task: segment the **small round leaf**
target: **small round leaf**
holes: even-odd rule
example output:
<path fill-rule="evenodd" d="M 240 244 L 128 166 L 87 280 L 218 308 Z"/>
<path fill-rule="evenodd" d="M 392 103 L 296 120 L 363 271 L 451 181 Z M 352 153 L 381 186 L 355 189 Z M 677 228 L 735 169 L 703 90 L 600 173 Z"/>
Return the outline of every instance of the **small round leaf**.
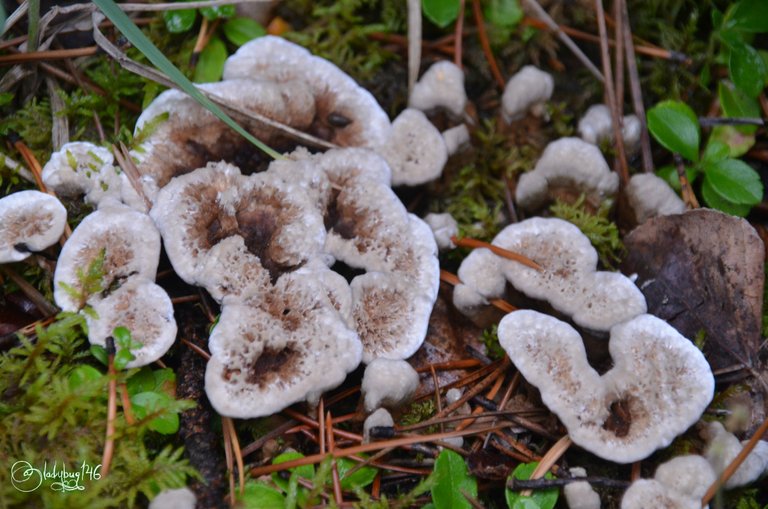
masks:
<path fill-rule="evenodd" d="M 751 46 L 747 44 L 741 44 L 731 49 L 729 60 L 729 72 L 734 84 L 750 98 L 757 97 L 765 85 L 766 77 L 768 73 L 765 63 L 759 53 Z"/>
<path fill-rule="evenodd" d="M 678 153 L 690 161 L 697 161 L 700 138 L 700 132 L 698 120 L 695 114 L 687 104 L 677 101 L 664 101 L 659 103 L 647 112 L 647 121 L 650 132 L 659 143 L 672 152 Z"/>
<path fill-rule="evenodd" d="M 222 28 L 227 39 L 233 44 L 237 46 L 241 46 L 252 39 L 266 35 L 266 29 L 260 24 L 251 18 L 243 17 L 237 17 L 227 21 Z"/>
<path fill-rule="evenodd" d="M 703 199 L 710 207 L 735 216 L 742 217 L 746 216 L 751 208 L 751 206 L 735 204 L 724 199 L 714 191 L 706 178 L 705 178 L 702 184 L 701 190 Z"/>
<path fill-rule="evenodd" d="M 728 13 L 728 21 L 736 28 L 748 32 L 768 32 L 768 12 L 766 8 L 765 0 L 739 0 Z"/>
<path fill-rule="evenodd" d="M 218 81 L 222 76 L 227 53 L 225 45 L 218 37 L 214 37 L 208 43 L 201 53 L 194 72 L 194 83 L 206 83 Z"/>
<path fill-rule="evenodd" d="M 763 184 L 757 172 L 741 160 L 735 159 L 726 159 L 712 164 L 707 164 L 705 170 L 705 179 L 714 191 L 724 199 L 736 204 L 747 205 L 754 205 L 760 202 L 763 196 Z"/>
<path fill-rule="evenodd" d="M 432 499 L 436 509 L 471 509 L 472 506 L 465 495 L 477 498 L 477 480 L 468 474 L 467 466 L 463 458 L 457 453 L 445 448 L 439 455 L 434 466 L 436 480 L 432 490 Z"/>
<path fill-rule="evenodd" d="M 455 21 L 458 15 L 460 4 L 460 0 L 422 0 L 422 9 L 425 16 L 436 25 L 442 28 L 448 26 L 451 22 Z"/>
<path fill-rule="evenodd" d="M 172 33 L 182 33 L 190 30 L 193 26 L 195 22 L 197 13 L 195 9 L 179 9 L 181 10 L 166 11 L 163 13 L 163 17 L 167 30 Z"/>

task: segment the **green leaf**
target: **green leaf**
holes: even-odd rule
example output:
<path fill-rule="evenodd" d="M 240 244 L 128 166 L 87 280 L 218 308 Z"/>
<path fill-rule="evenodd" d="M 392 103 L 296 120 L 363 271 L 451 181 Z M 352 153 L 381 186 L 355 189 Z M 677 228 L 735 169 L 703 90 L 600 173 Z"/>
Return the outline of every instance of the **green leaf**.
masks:
<path fill-rule="evenodd" d="M 729 157 L 730 150 L 728 145 L 718 140 L 714 140 L 710 139 L 706 147 L 702 156 L 703 162 L 710 164 L 719 162 Z"/>
<path fill-rule="evenodd" d="M 737 88 L 730 82 L 722 79 L 718 84 L 718 95 L 723 112 L 727 117 L 736 118 L 760 118 L 760 106 L 756 99 L 748 97 L 744 92 Z M 753 128 L 756 126 L 748 126 Z"/>
<path fill-rule="evenodd" d="M 260 24 L 251 18 L 243 17 L 236 17 L 224 23 L 222 28 L 226 37 L 230 42 L 238 47 L 253 39 L 266 35 L 266 29 Z"/>
<path fill-rule="evenodd" d="M 129 349 L 134 345 L 131 343 L 135 343 L 132 339 L 131 335 L 130 330 L 123 326 L 119 326 L 114 329 L 112 335 L 114 339 L 117 346 L 121 348 Z"/>
<path fill-rule="evenodd" d="M 227 51 L 224 43 L 218 37 L 213 37 L 202 51 L 194 72 L 194 81 L 197 83 L 205 83 L 218 81 L 223 74 L 224 64 L 227 57 Z"/>
<path fill-rule="evenodd" d="M 135 359 L 135 357 L 129 349 L 120 349 L 115 353 L 114 360 L 114 366 L 117 371 L 122 370 L 126 368 L 128 363 L 129 363 Z"/>
<path fill-rule="evenodd" d="M 705 180 L 718 195 L 730 202 L 742 205 L 754 205 L 762 201 L 763 193 L 763 185 L 757 172 L 747 164 L 737 159 L 727 159 L 705 166 Z"/>
<path fill-rule="evenodd" d="M 99 345 L 92 345 L 89 349 L 92 355 L 104 365 L 106 366 L 108 363 L 108 356 L 105 348 Z"/>
<path fill-rule="evenodd" d="M 728 14 L 728 21 L 735 27 L 746 32 L 768 32 L 768 11 L 766 8 L 765 0 L 741 0 L 735 4 Z"/>
<path fill-rule="evenodd" d="M 557 501 L 559 492 L 557 488 L 552 488 L 543 490 L 535 490 L 531 496 L 522 496 L 518 493 L 505 488 L 505 496 L 509 509 L 552 509 Z M 538 461 L 533 463 L 519 464 L 509 476 L 519 480 L 528 480 L 538 465 Z M 547 472 L 544 478 L 551 479 L 554 477 L 551 473 Z"/>
<path fill-rule="evenodd" d="M 235 15 L 236 9 L 234 5 L 221 5 L 223 6 L 205 7 L 200 9 L 201 14 L 209 20 L 213 20 L 221 18 L 230 18 Z"/>
<path fill-rule="evenodd" d="M 144 392 L 135 395 L 130 398 L 135 416 L 139 419 L 143 419 L 152 413 L 162 412 L 159 416 L 151 420 L 149 424 L 150 429 L 166 435 L 173 434 L 177 432 L 179 428 L 179 415 L 174 412 L 162 411 L 168 408 L 174 401 L 172 397 L 164 393 L 150 392 Z"/>
<path fill-rule="evenodd" d="M 272 481 L 280 488 L 288 494 L 288 502 L 297 502 L 302 508 L 307 496 L 307 490 L 298 486 L 298 477 L 310 480 L 315 476 L 315 470 L 314 466 L 310 464 L 291 468 L 287 470 L 291 474 L 289 478 L 285 479 L 280 472 L 276 472 L 271 475 Z M 298 452 L 293 451 L 282 453 L 272 460 L 272 464 L 278 464 L 297 459 L 303 458 L 305 456 Z M 293 504 L 286 503 L 286 507 Z"/>
<path fill-rule="evenodd" d="M 180 70 L 173 65 L 168 59 L 141 31 L 116 4 L 113 0 L 92 0 L 115 25 L 125 37 L 155 65 L 173 81 L 186 93 L 252 144 L 274 159 L 283 159 L 281 155 L 248 133 L 220 108 L 197 89 L 192 82 L 187 79 Z"/>
<path fill-rule="evenodd" d="M 490 0 L 486 5 L 484 12 L 486 20 L 494 25 L 506 28 L 516 26 L 524 16 L 523 11 L 520 6 L 518 0 Z"/>
<path fill-rule="evenodd" d="M 358 462 L 347 458 L 339 458 L 336 463 L 342 489 L 351 491 L 357 488 L 362 488 L 372 483 L 378 472 L 376 468 L 366 466 L 359 469 L 347 476 L 347 472 L 358 465 Z"/>
<path fill-rule="evenodd" d="M 80 365 L 73 370 L 69 375 L 68 382 L 70 389 L 76 389 L 90 382 L 97 380 L 103 376 L 103 375 L 100 371 L 89 365 Z"/>
<path fill-rule="evenodd" d="M 238 496 L 238 500 L 245 509 L 285 509 L 285 498 L 280 491 L 261 482 L 248 481 L 245 485 L 242 496 Z"/>
<path fill-rule="evenodd" d="M 444 28 L 457 19 L 460 5 L 460 0 L 422 0 L 422 8 L 424 15 L 438 27 Z"/>
<path fill-rule="evenodd" d="M 765 63 L 759 53 L 751 46 L 747 44 L 741 44 L 731 49 L 728 66 L 731 78 L 736 86 L 740 89 L 749 97 L 753 98 L 757 97 L 764 87 L 768 71 Z"/>
<path fill-rule="evenodd" d="M 751 208 L 749 205 L 741 205 L 735 204 L 724 199 L 717 193 L 712 188 L 708 180 L 705 178 L 702 184 L 701 190 L 704 201 L 711 207 L 735 216 L 742 217 L 746 216 Z"/>
<path fill-rule="evenodd" d="M 9 92 L 4 92 L 0 93 L 0 106 L 4 106 L 11 103 L 15 96 L 13 93 Z"/>
<path fill-rule="evenodd" d="M 746 134 L 742 128 L 747 127 L 756 127 L 754 126 L 738 126 L 720 125 L 713 128 L 709 138 L 710 143 L 714 141 L 719 141 L 725 144 L 729 147 L 729 156 L 733 158 L 739 157 L 747 152 L 755 143 L 755 135 L 750 133 Z"/>
<path fill-rule="evenodd" d="M 128 379 L 126 384 L 129 395 L 133 395 L 143 392 L 163 392 L 172 395 L 175 385 L 176 376 L 172 369 L 168 368 L 153 370 L 148 366 L 144 366 Z"/>
<path fill-rule="evenodd" d="M 677 101 L 663 101 L 656 105 L 647 112 L 647 120 L 649 131 L 659 143 L 672 152 L 678 153 L 687 159 L 694 162 L 698 160 L 698 154 L 700 138 L 700 132 L 698 120 L 695 114 L 687 104 Z"/>
<path fill-rule="evenodd" d="M 179 9 L 181 10 L 166 11 L 163 13 L 163 17 L 167 30 L 172 33 L 181 33 L 189 31 L 193 26 L 195 22 L 197 13 L 195 9 Z"/>
<path fill-rule="evenodd" d="M 439 455 L 434 466 L 434 470 L 436 477 L 435 485 L 432 489 L 432 499 L 436 509 L 449 509 L 472 508 L 472 506 L 465 496 L 465 494 L 477 498 L 477 482 L 475 478 L 469 475 L 464 459 L 457 453 L 445 448 Z"/>

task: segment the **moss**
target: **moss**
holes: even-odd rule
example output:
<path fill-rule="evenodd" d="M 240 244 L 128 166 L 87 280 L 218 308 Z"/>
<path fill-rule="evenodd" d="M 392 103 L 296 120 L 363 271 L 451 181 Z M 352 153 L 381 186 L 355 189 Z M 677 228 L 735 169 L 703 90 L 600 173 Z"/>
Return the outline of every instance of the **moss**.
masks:
<path fill-rule="evenodd" d="M 499 360 L 504 357 L 505 353 L 499 342 L 498 335 L 498 324 L 494 324 L 482 332 L 482 340 L 486 349 L 486 355 L 493 360 Z"/>
<path fill-rule="evenodd" d="M 408 426 L 420 423 L 432 417 L 436 412 L 435 403 L 431 399 L 412 403 L 402 415 L 400 419 L 400 424 L 403 426 Z"/>
<path fill-rule="evenodd" d="M 612 267 L 621 260 L 621 254 L 625 248 L 619 236 L 619 231 L 617 225 L 609 219 L 609 213 L 612 203 L 609 201 L 603 202 L 597 212 L 593 214 L 587 208 L 583 194 L 575 203 L 571 204 L 558 200 L 549 208 L 552 215 L 572 223 L 578 227 L 588 238 L 598 253 L 599 258 L 603 265 Z"/>

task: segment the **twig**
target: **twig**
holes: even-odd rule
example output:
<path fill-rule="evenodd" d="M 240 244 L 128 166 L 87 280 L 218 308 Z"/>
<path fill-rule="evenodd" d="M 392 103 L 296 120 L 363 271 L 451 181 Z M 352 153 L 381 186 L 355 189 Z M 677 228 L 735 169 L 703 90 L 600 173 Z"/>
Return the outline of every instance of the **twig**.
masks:
<path fill-rule="evenodd" d="M 646 123 L 646 117 L 635 54 L 635 49 L 633 45 L 631 29 L 626 1 L 622 1 L 622 17 L 624 29 L 623 34 L 627 59 L 627 65 L 634 111 L 641 125 L 640 136 L 640 140 L 642 163 L 644 172 L 651 173 L 654 171 L 653 162 L 650 144 L 650 139 Z"/>
<path fill-rule="evenodd" d="M 506 374 L 504 369 L 496 375 L 496 379 L 493 385 L 486 395 L 486 399 L 492 400 L 496 397 L 503 383 Z M 475 422 L 478 417 L 483 411 L 482 407 L 477 406 L 472 412 L 472 415 L 458 424 L 455 429 L 458 430 L 466 429 Z M 442 414 L 438 411 L 438 415 Z"/>
<path fill-rule="evenodd" d="M 187 340 L 182 338 L 182 340 L 180 340 L 196 353 L 208 361 L 211 357 L 212 356 L 197 345 Z"/>
<path fill-rule="evenodd" d="M 334 497 L 337 506 L 341 507 L 343 503 L 343 497 L 337 462 L 333 459 L 331 466 Z M 333 455 L 334 451 L 336 450 L 335 443 L 334 430 L 330 410 L 325 418 L 326 422 L 326 426 L 328 446 L 328 452 Z"/>
<path fill-rule="evenodd" d="M 62 97 L 58 92 L 60 89 L 57 84 L 55 78 L 46 75 L 44 81 L 45 81 L 48 92 L 52 121 L 52 147 L 54 151 L 60 150 L 63 145 L 69 142 L 69 121 L 68 117 L 65 113 L 66 106 Z"/>
<path fill-rule="evenodd" d="M 97 45 L 83 48 L 64 49 L 19 53 L 0 56 L 0 66 L 41 61 L 46 61 L 66 59 L 94 55 L 99 51 Z"/>
<path fill-rule="evenodd" d="M 497 84 L 502 91 L 505 87 L 506 83 L 499 69 L 494 56 L 493 55 L 486 32 L 480 4 L 480 0 L 472 0 L 473 13 L 478 33 L 478 37 L 480 41 L 483 52 L 488 62 L 492 74 Z"/>
<path fill-rule="evenodd" d="M 234 467 L 234 463 L 232 442 L 229 428 L 227 424 L 227 417 L 222 416 L 221 419 L 223 439 L 224 440 L 225 458 L 228 472 L 229 488 L 229 495 L 230 507 L 234 506 L 236 497 L 235 496 Z"/>
<path fill-rule="evenodd" d="M 189 64 L 192 68 L 196 67 L 197 62 L 199 58 L 200 54 L 203 50 L 207 42 L 207 38 L 206 36 L 208 29 L 209 22 L 207 18 L 203 17 L 196 41 L 189 60 Z"/>
<path fill-rule="evenodd" d="M 732 118 L 710 117 L 698 117 L 699 122 L 702 127 L 708 127 L 722 125 L 749 125 L 762 126 L 766 124 L 765 120 L 758 118 Z"/>
<path fill-rule="evenodd" d="M 461 69 L 463 69 L 463 31 L 465 12 L 465 0 L 460 0 L 458 15 L 456 21 L 454 33 L 454 64 Z"/>
<path fill-rule="evenodd" d="M 488 249 L 497 255 L 510 260 L 515 261 L 539 271 L 544 269 L 536 262 L 525 256 L 486 242 L 466 237 L 460 238 L 453 236 L 452 235 L 451 240 L 455 245 L 462 247 L 477 248 L 484 248 Z"/>
<path fill-rule="evenodd" d="M 32 302 L 45 317 L 53 316 L 59 312 L 58 308 L 52 304 L 32 285 L 25 279 L 19 275 L 9 266 L 0 266 L 0 271 L 14 282 L 19 288 Z"/>
<path fill-rule="evenodd" d="M 571 51 L 593 75 L 598 81 L 602 82 L 606 81 L 600 71 L 572 40 L 547 13 L 536 0 L 526 0 L 527 5 L 532 9 L 541 20 L 548 27 L 556 33 L 558 37 Z"/>
<path fill-rule="evenodd" d="M 682 157 L 678 154 L 674 154 L 674 159 L 679 181 L 680 181 L 682 194 L 683 199 L 689 209 L 695 208 L 699 208 L 700 206 L 688 180 L 686 175 L 684 163 Z"/>
<path fill-rule="evenodd" d="M 136 422 L 134 414 L 132 409 L 132 405 L 128 391 L 126 382 L 121 382 L 118 386 L 120 393 L 124 416 L 127 424 L 132 425 Z"/>
<path fill-rule="evenodd" d="M 619 175 L 622 187 L 628 183 L 629 179 L 629 172 L 623 139 L 621 132 L 621 116 L 618 111 L 616 93 L 614 86 L 609 52 L 607 40 L 608 38 L 603 9 L 602 0 L 595 0 L 596 14 L 601 42 L 600 41 L 603 75 L 605 76 L 604 87 L 607 98 L 606 102 L 611 111 L 612 123 L 615 144 L 619 161 Z"/>
<path fill-rule="evenodd" d="M 35 52 L 38 46 L 40 35 L 39 29 L 40 27 L 40 0 L 27 0 L 28 8 L 27 25 L 28 23 L 28 33 L 27 52 Z"/>
<path fill-rule="evenodd" d="M 615 84 L 616 106 L 619 115 L 619 119 L 623 121 L 624 93 L 624 41 L 623 37 L 624 27 L 623 19 L 621 13 L 623 0 L 615 0 L 613 5 L 615 16 L 617 20 L 614 35 L 616 42 L 616 46 L 614 55 L 615 75 Z"/>
<path fill-rule="evenodd" d="M 572 442 L 568 435 L 565 435 L 552 446 L 543 457 L 531 475 L 529 479 L 537 479 L 544 476 L 567 450 L 571 446 Z M 521 496 L 530 496 L 532 492 L 528 489 L 521 492 Z"/>
<path fill-rule="evenodd" d="M 532 490 L 547 489 L 566 486 L 575 482 L 587 482 L 594 486 L 603 488 L 624 490 L 631 484 L 629 481 L 617 480 L 609 478 L 597 477 L 582 477 L 562 478 L 548 479 L 542 478 L 533 480 L 520 480 L 513 477 L 510 477 L 506 487 L 514 491 L 522 489 Z"/>
<path fill-rule="evenodd" d="M 109 473 L 114 451 L 114 445 L 115 423 L 117 408 L 117 393 L 116 395 L 117 383 L 116 372 L 114 364 L 115 350 L 114 338 L 110 336 L 106 338 L 106 350 L 108 357 L 108 374 L 109 378 L 108 387 L 108 396 L 107 419 L 105 443 L 103 453 L 101 465 L 101 473 L 104 478 Z"/>
<path fill-rule="evenodd" d="M 152 208 L 152 203 L 146 195 L 140 181 L 140 173 L 133 160 L 128 149 L 123 142 L 120 142 L 119 148 L 113 144 L 112 151 L 119 166 L 124 171 L 129 182 L 148 209 Z"/>
<path fill-rule="evenodd" d="M 768 430 L 768 418 L 766 418 L 758 429 L 744 446 L 739 453 L 724 470 L 719 477 L 709 488 L 702 498 L 702 507 L 706 507 L 720 488 L 736 471 L 755 447 L 757 443 Z"/>
<path fill-rule="evenodd" d="M 422 33 L 421 0 L 407 0 L 407 7 L 408 37 L 407 42 L 408 46 L 408 97 L 410 98 L 419 73 L 421 55 Z"/>
<path fill-rule="evenodd" d="M 233 451 L 233 455 L 238 469 L 238 483 L 240 496 L 244 493 L 245 474 L 243 458 L 233 419 L 227 417 L 222 417 L 222 425 L 228 427 Z"/>

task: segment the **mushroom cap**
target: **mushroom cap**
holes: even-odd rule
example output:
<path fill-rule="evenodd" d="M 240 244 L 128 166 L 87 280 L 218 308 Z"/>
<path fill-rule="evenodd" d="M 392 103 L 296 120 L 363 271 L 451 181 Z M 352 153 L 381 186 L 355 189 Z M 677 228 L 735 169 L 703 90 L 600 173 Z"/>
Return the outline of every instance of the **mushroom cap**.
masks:
<path fill-rule="evenodd" d="M 445 141 L 440 133 L 421 111 L 411 108 L 407 108 L 401 112 L 392 124 L 391 135 L 385 145 L 378 150 L 389 164 L 392 169 L 392 185 L 418 185 L 435 179 L 440 176 L 448 157 L 448 151 Z"/>
<path fill-rule="evenodd" d="M 597 147 L 578 138 L 560 138 L 548 145 L 532 171 L 521 175 L 515 194 L 516 201 L 521 207 L 531 210 L 542 206 L 552 199 L 552 193 L 562 188 L 577 196 L 584 192 L 591 201 L 599 201 L 616 193 L 618 189 L 618 175 L 610 170 L 601 152 Z"/>
<path fill-rule="evenodd" d="M 132 153 L 136 161 L 144 194 L 153 202 L 158 191 L 175 176 L 186 174 L 213 161 L 228 160 L 246 171 L 253 171 L 265 158 L 257 149 L 205 108 L 184 93 L 176 90 L 167 90 L 158 96 L 144 111 L 136 123 L 135 136 L 144 140 Z M 219 97 L 236 110 L 253 111 L 301 130 L 308 129 L 314 116 L 314 100 L 307 84 L 295 81 L 282 83 L 253 79 L 235 79 L 228 81 L 198 85 L 199 88 Z M 243 127 L 266 144 L 284 144 L 283 139 L 270 128 L 254 121 L 245 121 Z M 124 200 L 128 203 L 140 202 L 131 187 L 124 190 L 128 195 Z"/>
<path fill-rule="evenodd" d="M 111 205 L 102 207 L 90 214 L 80 223 L 62 248 L 54 275 L 54 300 L 64 311 L 78 311 L 83 303 L 65 287 L 69 286 L 76 294 L 91 291 L 83 286 L 83 273 L 87 274 L 89 268 L 103 253 L 102 278 L 99 285 L 101 289 L 97 293 L 83 296 L 87 302 L 92 303 L 100 298 L 102 292 L 111 290 L 120 285 L 129 278 L 137 276 L 151 281 L 155 279 L 161 250 L 160 234 L 149 216 L 122 205 Z"/>
<path fill-rule="evenodd" d="M 621 509 L 647 509 L 652 508 L 675 509 L 701 509 L 701 500 L 683 496 L 670 491 L 668 487 L 654 479 L 639 479 L 630 486 L 622 497 L 621 505 Z"/>
<path fill-rule="evenodd" d="M 641 479 L 634 482 L 624 494 L 621 504 L 621 509 L 644 509 L 652 507 L 664 508 L 699 509 L 701 505 L 701 500 L 708 488 L 716 479 L 715 473 L 703 457 L 696 455 L 685 455 L 676 457 L 658 467 L 652 480 Z"/>
<path fill-rule="evenodd" d="M 325 288 L 311 271 L 298 270 L 280 277 L 271 292 L 242 304 L 224 304 L 220 318 L 209 339 L 209 346 L 212 356 L 207 366 L 205 380 L 206 392 L 212 405 L 220 414 L 232 417 L 249 418 L 270 415 L 296 402 L 305 400 L 315 404 L 322 393 L 339 385 L 350 371 L 357 367 L 361 358 L 362 348 L 357 334 L 347 326 L 328 298 Z"/>
<path fill-rule="evenodd" d="M 415 392 L 419 384 L 419 375 L 411 365 L 404 360 L 378 358 L 374 360 L 366 367 L 363 377 L 361 391 L 364 398 L 364 405 L 367 412 L 371 412 L 380 407 L 396 408 L 408 402 Z"/>
<path fill-rule="evenodd" d="M 584 114 L 579 120 L 577 129 L 581 138 L 585 141 L 593 145 L 597 145 L 602 141 L 612 139 L 612 117 L 610 109 L 604 104 L 595 104 L 590 106 Z"/>
<path fill-rule="evenodd" d="M 450 213 L 428 213 L 423 219 L 425 223 L 429 226 L 432 231 L 439 249 L 442 250 L 452 249 L 456 247 L 451 238 L 459 234 L 458 224 Z"/>
<path fill-rule="evenodd" d="M 288 184 L 272 171 L 243 177 L 237 168 L 221 161 L 175 178 L 161 190 L 150 213 L 161 231 L 169 258 L 177 274 L 189 284 L 202 284 L 219 302 L 226 296 L 244 298 L 264 289 L 270 278 L 275 279 L 283 272 L 299 266 L 321 250 L 326 235 L 322 217 L 299 186 Z"/>
<path fill-rule="evenodd" d="M 507 250 L 521 254 L 535 260 L 543 269 L 539 271 L 516 262 L 498 257 L 486 249 L 475 249 L 462 263 L 458 271 L 458 277 L 463 282 L 454 289 L 454 303 L 459 310 L 470 316 L 477 313 L 491 299 L 504 297 L 506 280 L 531 298 L 547 300 L 555 309 L 572 317 L 576 324 L 590 329 L 606 331 L 615 325 L 647 311 L 645 297 L 632 281 L 619 273 L 596 271 L 597 255 L 589 240 L 575 225 L 560 219 L 535 217 L 508 226 L 495 237 L 492 243 Z"/>
<path fill-rule="evenodd" d="M 66 224 L 67 212 L 63 205 L 53 196 L 34 190 L 18 191 L 0 199 L 0 263 L 8 263 L 24 260 L 33 252 L 42 250 L 56 243 L 63 233 Z"/>
<path fill-rule="evenodd" d="M 176 489 L 167 489 L 162 491 L 155 497 L 151 501 L 148 509 L 194 509 L 196 505 L 197 501 L 195 493 L 187 487 Z"/>
<path fill-rule="evenodd" d="M 651 173 L 640 173 L 632 176 L 625 190 L 628 201 L 635 214 L 636 219 L 639 224 L 644 222 L 652 217 L 663 215 L 682 214 L 686 209 L 685 204 L 670 186 L 662 179 Z"/>
<path fill-rule="evenodd" d="M 97 205 L 106 197 L 120 198 L 122 184 L 119 171 L 113 164 L 114 158 L 111 152 L 107 149 L 88 142 L 72 142 L 63 145 L 59 151 L 53 152 L 50 159 L 44 166 L 42 172 L 42 181 L 58 195 L 64 197 L 75 197 L 84 193 L 87 202 Z"/>
<path fill-rule="evenodd" d="M 384 408 L 378 408 L 365 419 L 363 426 L 363 443 L 370 443 L 370 432 L 373 427 L 394 427 L 394 421 L 392 415 Z"/>
<path fill-rule="evenodd" d="M 562 421 L 574 443 L 605 459 L 619 463 L 629 463 L 643 459 L 659 448 L 666 446 L 698 419 L 713 397 L 714 378 L 703 355 L 693 344 L 665 322 L 651 315 L 641 315 L 611 328 L 609 350 L 615 366 L 601 377 L 589 364 L 581 337 L 571 326 L 552 317 L 533 311 L 522 310 L 511 313 L 501 320 L 498 331 L 500 343 L 525 378 L 539 389 L 543 401 Z"/>
<path fill-rule="evenodd" d="M 461 68 L 449 61 L 443 60 L 437 62 L 430 67 L 415 84 L 409 100 L 409 107 L 424 111 L 428 111 L 438 108 L 444 108 L 456 117 L 462 117 L 467 101 L 467 97 L 464 85 L 464 74 Z"/>
<path fill-rule="evenodd" d="M 563 489 L 563 494 L 570 509 L 601 509 L 601 504 L 600 497 L 588 482 L 584 481 L 572 482 L 565 485 Z M 568 470 L 572 477 L 586 477 L 586 470 L 581 467 L 573 467 Z"/>
<path fill-rule="evenodd" d="M 739 453 L 748 441 L 739 441 L 735 435 L 727 431 L 720 422 L 715 421 L 707 424 L 704 435 L 708 442 L 705 454 L 707 460 L 717 474 L 721 474 Z M 725 489 L 730 489 L 750 484 L 762 475 L 768 468 L 768 441 L 760 440 L 739 467 L 732 475 L 724 485 Z"/>
<path fill-rule="evenodd" d="M 519 119 L 531 108 L 550 99 L 554 88 L 554 81 L 551 75 L 531 65 L 527 65 L 510 78 L 506 85 L 502 98 L 502 113 L 507 122 Z"/>
<path fill-rule="evenodd" d="M 315 109 L 309 132 L 343 147 L 355 146 L 376 147 L 383 145 L 389 135 L 390 123 L 386 114 L 368 91 L 359 85 L 349 76 L 327 60 L 313 55 L 304 48 L 279 37 L 265 35 L 243 45 L 226 61 L 223 75 L 224 81 L 239 78 L 270 80 L 281 84 L 291 81 L 300 81 L 308 86 L 315 101 Z"/>
<path fill-rule="evenodd" d="M 453 155 L 470 142 L 470 136 L 469 131 L 466 125 L 462 123 L 454 127 L 448 129 L 442 132 L 443 139 L 445 143 L 449 156 Z"/>
<path fill-rule="evenodd" d="M 161 358 L 174 343 L 177 330 L 172 302 L 164 289 L 144 277 L 129 277 L 123 285 L 108 295 L 93 302 L 92 306 L 96 316 L 85 314 L 88 325 L 88 336 L 91 344 L 105 346 L 107 337 L 112 335 L 115 328 L 122 326 L 130 330 L 132 339 L 143 345 L 132 351 L 135 358 L 126 365 L 130 368 L 144 366 Z"/>

